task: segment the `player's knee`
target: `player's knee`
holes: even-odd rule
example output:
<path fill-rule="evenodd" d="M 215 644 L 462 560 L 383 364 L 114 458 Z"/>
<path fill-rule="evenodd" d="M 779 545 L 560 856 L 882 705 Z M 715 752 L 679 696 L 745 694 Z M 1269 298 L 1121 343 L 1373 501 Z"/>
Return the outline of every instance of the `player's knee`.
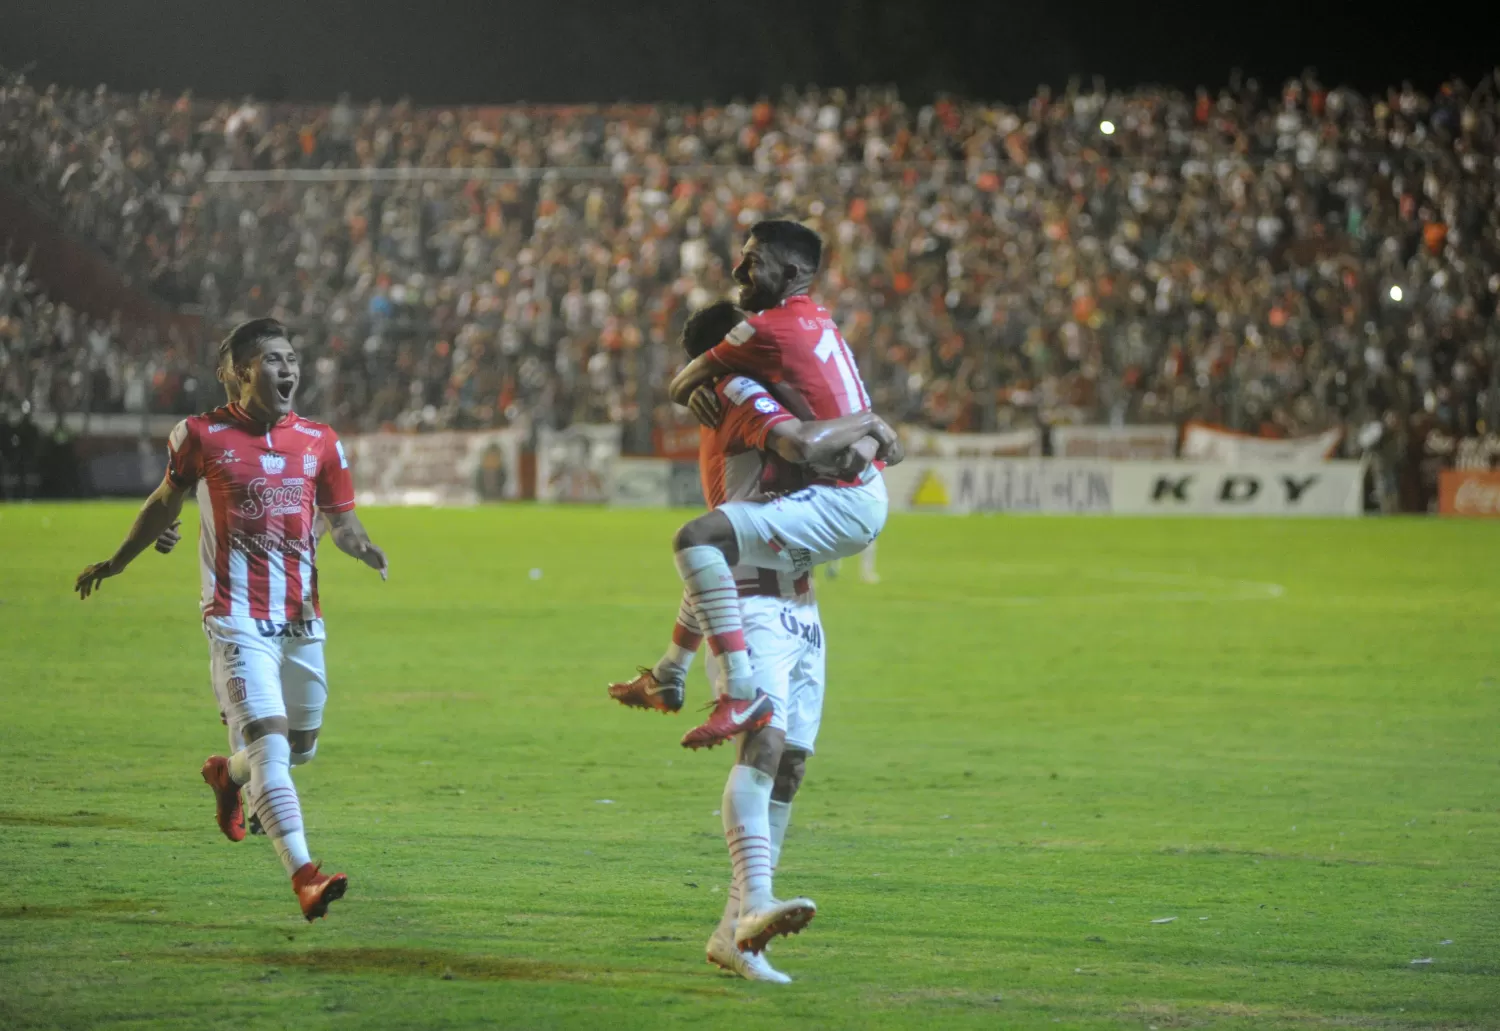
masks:
<path fill-rule="evenodd" d="M 312 761 L 316 754 L 317 749 L 318 729 L 302 731 L 292 731 L 289 737 L 291 751 L 290 760 L 290 766 L 300 766 Z"/>
<path fill-rule="evenodd" d="M 752 767 L 770 776 L 775 776 L 780 764 L 785 741 L 784 731 L 774 727 L 766 727 L 759 730 L 747 732 L 741 737 L 738 760 L 738 764 Z"/>
<path fill-rule="evenodd" d="M 774 778 L 772 798 L 779 802 L 789 803 L 798 791 L 805 775 L 807 757 L 807 753 L 800 749 L 788 748 L 783 750 Z"/>
<path fill-rule="evenodd" d="M 702 519 L 695 519 L 679 528 L 674 538 L 674 550 L 681 551 L 693 547 L 702 546 L 709 543 L 701 525 Z"/>
<path fill-rule="evenodd" d="M 247 745 L 269 735 L 278 735 L 284 738 L 289 734 L 287 717 L 283 716 L 271 716 L 252 720 L 246 724 L 242 731 L 242 736 Z"/>

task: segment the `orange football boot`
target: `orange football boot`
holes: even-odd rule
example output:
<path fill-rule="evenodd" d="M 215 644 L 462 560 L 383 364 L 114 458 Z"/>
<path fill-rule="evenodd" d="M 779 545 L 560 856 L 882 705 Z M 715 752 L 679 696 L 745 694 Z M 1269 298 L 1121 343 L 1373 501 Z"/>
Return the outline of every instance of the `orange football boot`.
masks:
<path fill-rule="evenodd" d="M 215 755 L 208 758 L 201 768 L 202 777 L 214 792 L 216 800 L 216 820 L 220 829 L 231 842 L 240 842 L 246 837 L 246 830 L 240 788 L 230 776 L 228 758 Z"/>
<path fill-rule="evenodd" d="M 322 875 L 318 864 L 309 862 L 300 867 L 292 876 L 292 884 L 301 906 L 304 917 L 309 921 L 325 916 L 331 903 L 343 897 L 348 887 L 347 874 Z"/>
<path fill-rule="evenodd" d="M 679 712 L 684 702 L 685 692 L 683 683 L 662 683 L 656 677 L 652 669 L 643 666 L 638 668 L 638 676 L 627 682 L 611 683 L 608 687 L 609 696 L 629 707 L 653 709 L 666 714 Z"/>

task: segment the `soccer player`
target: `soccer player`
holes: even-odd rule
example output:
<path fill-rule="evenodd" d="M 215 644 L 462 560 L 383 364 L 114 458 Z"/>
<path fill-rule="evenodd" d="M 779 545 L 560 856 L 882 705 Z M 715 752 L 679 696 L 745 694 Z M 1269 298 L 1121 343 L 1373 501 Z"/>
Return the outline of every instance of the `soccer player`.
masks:
<path fill-rule="evenodd" d="M 305 919 L 317 919 L 348 890 L 346 874 L 324 875 L 308 852 L 299 800 L 289 769 L 314 758 L 327 691 L 323 657 L 324 629 L 317 592 L 315 525 L 319 513 L 327 517 L 335 546 L 387 576 L 387 557 L 370 539 L 355 514 L 352 483 L 342 446 L 330 427 L 296 416 L 291 406 L 300 377 L 297 356 L 281 323 L 264 317 L 241 324 L 220 344 L 220 354 L 238 384 L 237 401 L 179 423 L 171 433 L 165 480 L 147 500 L 114 557 L 84 569 L 74 587 L 84 599 L 124 568 L 176 521 L 187 493 L 195 490 L 199 503 L 203 610 L 217 704 L 245 745 L 229 757 L 210 756 L 202 772 L 215 794 L 218 827 L 233 842 L 245 838 L 240 790 L 244 787 L 289 876 Z"/>
<path fill-rule="evenodd" d="M 689 598 L 722 668 L 717 701 L 709 718 L 683 738 L 685 747 L 698 747 L 730 738 L 750 725 L 764 725 L 773 707 L 768 695 L 754 684 L 738 605 L 728 604 L 735 596 L 732 567 L 740 563 L 798 575 L 825 561 L 853 555 L 870 545 L 884 527 L 889 505 L 878 461 L 852 477 L 826 473 L 801 490 L 767 503 L 732 501 L 682 526 L 675 540 L 675 562 Z M 712 418 L 717 402 L 710 384 L 727 376 L 746 375 L 774 390 L 782 384 L 806 402 L 808 419 L 828 420 L 869 411 L 870 405 L 853 357 L 828 312 L 808 296 L 821 259 L 822 243 L 816 232 L 795 222 L 776 220 L 753 225 L 733 275 L 739 286 L 739 307 L 755 313 L 733 327 L 723 340 L 688 363 L 668 387 L 674 401 L 690 405 L 701 418 Z"/>
<path fill-rule="evenodd" d="M 774 704 L 767 724 L 748 727 L 740 738 L 738 758 L 726 786 L 721 809 L 734 872 L 723 914 L 705 949 L 709 961 L 749 979 L 786 983 L 792 979 L 771 967 L 761 950 L 773 935 L 796 932 L 816 915 L 815 904 L 804 898 L 779 903 L 771 894 L 771 880 L 790 815 L 791 802 L 801 782 L 819 728 L 824 690 L 824 637 L 810 576 L 740 565 L 733 571 L 746 637 L 758 677 Z M 894 445 L 895 433 L 870 411 L 820 423 L 797 420 L 761 385 L 746 377 L 730 377 L 715 384 L 719 425 L 700 431 L 700 471 L 706 501 L 714 509 L 731 500 L 764 501 L 768 491 L 800 489 L 808 480 L 807 464 L 845 466 L 851 476 L 873 459 L 884 441 Z M 675 713 L 683 705 L 685 677 L 703 637 L 690 601 L 685 597 L 665 656 L 630 682 L 610 684 L 610 695 L 628 706 Z M 689 358 L 697 357 L 722 338 L 741 316 L 733 306 L 723 303 L 693 315 L 682 335 Z"/>

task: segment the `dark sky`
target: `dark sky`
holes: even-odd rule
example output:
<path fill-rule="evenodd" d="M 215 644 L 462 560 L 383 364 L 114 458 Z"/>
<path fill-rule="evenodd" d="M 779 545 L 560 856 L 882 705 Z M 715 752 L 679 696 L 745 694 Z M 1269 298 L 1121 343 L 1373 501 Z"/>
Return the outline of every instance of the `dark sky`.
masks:
<path fill-rule="evenodd" d="M 359 98 L 409 96 L 418 102 L 672 100 L 730 99 L 791 85 L 895 82 L 912 99 L 943 89 L 983 98 L 1022 99 L 1042 80 L 1061 86 L 1070 74 L 1103 74 L 1111 84 L 1221 85 L 1236 65 L 1272 84 L 1312 63 L 1326 80 L 1370 89 L 1409 78 L 1427 89 L 1454 71 L 1473 81 L 1497 61 L 1489 33 L 1448 13 L 1448 6 L 1353 3 L 1116 3 L 907 0 L 676 0 L 609 4 L 576 0 L 362 0 L 239 0 L 6 0 L 0 62 L 13 69 L 34 63 L 33 76 L 83 86 L 103 81 L 122 89 L 191 87 L 210 97 L 255 91 L 275 99 L 331 99 L 345 89 Z"/>

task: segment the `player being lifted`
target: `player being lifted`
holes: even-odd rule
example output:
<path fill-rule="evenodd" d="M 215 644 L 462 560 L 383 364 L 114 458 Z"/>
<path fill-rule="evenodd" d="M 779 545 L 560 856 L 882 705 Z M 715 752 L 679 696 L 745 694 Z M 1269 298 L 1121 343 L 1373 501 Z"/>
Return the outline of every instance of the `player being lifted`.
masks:
<path fill-rule="evenodd" d="M 771 882 L 796 794 L 820 725 L 824 688 L 824 636 L 810 577 L 743 565 L 734 569 L 737 598 L 757 680 L 772 700 L 773 712 L 765 725 L 749 727 L 739 739 L 739 753 L 724 793 L 722 811 L 734 872 L 724 912 L 706 947 L 708 961 L 750 979 L 786 983 L 791 979 L 773 968 L 760 951 L 772 935 L 800 930 L 816 912 L 810 899 L 774 900 Z M 778 491 L 796 491 L 809 481 L 808 465 L 845 468 L 853 476 L 896 442 L 894 432 L 869 410 L 825 422 L 799 421 L 760 384 L 746 377 L 728 377 L 715 384 L 713 411 L 703 411 L 705 421 L 719 424 L 700 430 L 700 470 L 705 498 L 712 509 L 730 501 L 763 501 Z M 683 705 L 685 678 L 703 636 L 692 607 L 685 596 L 667 651 L 657 664 L 629 682 L 610 685 L 610 695 L 628 706 L 675 712 Z M 696 313 L 684 328 L 683 343 L 691 360 L 718 342 L 743 316 L 727 302 Z M 754 780 L 774 784 L 762 808 Z M 767 827 L 763 838 L 752 832 L 763 807 Z"/>
<path fill-rule="evenodd" d="M 348 889 L 346 874 L 325 875 L 311 860 L 290 767 L 313 759 L 327 693 L 323 653 L 325 634 L 317 593 L 316 520 L 321 512 L 328 520 L 335 546 L 387 576 L 387 560 L 355 517 L 352 483 L 342 446 L 330 427 L 296 416 L 291 407 L 300 376 L 296 354 L 281 323 L 264 317 L 241 324 L 220 344 L 221 375 L 232 376 L 230 404 L 179 423 L 171 433 L 166 478 L 146 502 L 114 557 L 84 569 L 75 586 L 85 599 L 108 577 L 118 575 L 176 520 L 188 491 L 195 491 L 199 503 L 203 624 L 210 643 L 212 680 L 218 706 L 245 745 L 230 757 L 210 756 L 201 772 L 215 793 L 218 826 L 232 842 L 245 838 L 240 792 L 242 786 L 287 870 L 305 918 L 316 919 Z"/>
<path fill-rule="evenodd" d="M 869 545 L 884 527 L 889 504 L 878 461 L 852 477 L 825 473 L 802 490 L 766 503 L 732 501 L 682 526 L 675 539 L 675 560 L 687 597 L 722 667 L 717 702 L 709 719 L 683 737 L 685 747 L 710 745 L 770 720 L 773 701 L 754 683 L 742 625 L 731 568 L 739 563 L 794 574 L 805 573 L 818 564 L 858 553 Z M 689 362 L 668 388 L 672 398 L 712 421 L 718 404 L 711 383 L 726 376 L 745 374 L 773 390 L 783 384 L 807 406 L 798 416 L 825 421 L 870 410 L 870 404 L 854 360 L 829 313 L 808 296 L 821 259 L 822 242 L 814 231 L 792 221 L 760 221 L 752 228 L 734 272 L 740 308 L 753 313 L 732 328 L 722 341 Z"/>

